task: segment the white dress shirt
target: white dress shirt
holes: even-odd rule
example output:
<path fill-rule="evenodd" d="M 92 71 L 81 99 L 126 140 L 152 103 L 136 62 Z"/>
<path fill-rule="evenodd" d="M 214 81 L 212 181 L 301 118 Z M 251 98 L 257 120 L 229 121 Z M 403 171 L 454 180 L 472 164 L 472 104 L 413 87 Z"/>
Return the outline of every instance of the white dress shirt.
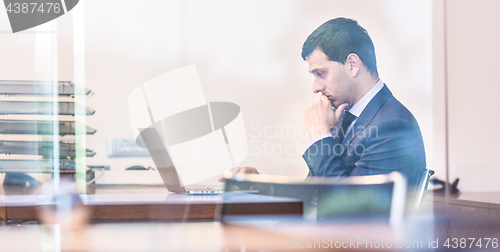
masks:
<path fill-rule="evenodd" d="M 381 79 L 379 79 L 375 86 L 371 89 L 355 104 L 351 107 L 352 108 L 348 111 L 356 117 L 349 126 L 347 132 L 344 134 L 347 135 L 361 114 L 362 112 L 368 104 L 373 98 L 384 86 L 384 84 Z M 327 137 L 333 137 L 332 133 L 328 133 L 316 137 L 312 139 L 311 140 L 309 146 L 309 147 L 315 143 L 316 142 Z"/>

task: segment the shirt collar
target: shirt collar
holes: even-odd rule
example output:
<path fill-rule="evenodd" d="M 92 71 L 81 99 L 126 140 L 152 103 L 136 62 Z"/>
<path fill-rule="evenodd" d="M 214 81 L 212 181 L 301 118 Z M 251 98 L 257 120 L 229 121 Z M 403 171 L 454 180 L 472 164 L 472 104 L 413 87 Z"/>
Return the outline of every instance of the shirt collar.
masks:
<path fill-rule="evenodd" d="M 374 87 L 365 94 L 349 111 L 349 112 L 357 117 L 359 117 L 362 112 L 368 104 L 379 91 L 383 88 L 384 84 L 380 78 L 379 80 Z"/>

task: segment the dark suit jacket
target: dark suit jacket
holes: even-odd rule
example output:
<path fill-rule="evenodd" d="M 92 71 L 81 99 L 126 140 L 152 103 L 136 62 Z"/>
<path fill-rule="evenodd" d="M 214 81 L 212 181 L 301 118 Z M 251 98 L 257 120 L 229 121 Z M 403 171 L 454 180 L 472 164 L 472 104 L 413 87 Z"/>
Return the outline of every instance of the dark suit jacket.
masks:
<path fill-rule="evenodd" d="M 346 134 L 343 144 L 336 144 L 336 136 L 342 134 L 340 128 L 342 117 L 332 130 L 333 137 L 328 137 L 318 141 L 307 149 L 303 156 L 310 170 L 309 176 L 357 176 L 383 174 L 387 174 L 393 171 L 398 171 L 405 175 L 409 186 L 415 185 L 419 174 L 426 166 L 424 146 L 420 130 L 416 120 L 413 116 L 392 94 L 385 84 L 382 89 L 375 95 L 362 112 L 350 131 Z"/>

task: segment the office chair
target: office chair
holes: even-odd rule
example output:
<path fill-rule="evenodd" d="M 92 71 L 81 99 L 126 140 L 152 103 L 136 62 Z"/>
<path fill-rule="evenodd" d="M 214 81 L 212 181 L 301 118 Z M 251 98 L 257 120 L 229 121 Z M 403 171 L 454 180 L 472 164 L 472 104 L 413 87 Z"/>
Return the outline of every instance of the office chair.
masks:
<path fill-rule="evenodd" d="M 434 170 L 425 169 L 419 174 L 418 181 L 418 182 L 414 192 L 414 204 L 413 206 L 415 210 L 419 209 L 425 195 L 430 179 L 430 177 L 434 174 Z"/>
<path fill-rule="evenodd" d="M 247 191 L 251 193 L 287 199 L 299 199 L 303 204 L 304 213 L 308 213 L 308 208 L 316 208 L 316 222 L 333 221 L 357 221 L 361 219 L 368 220 L 386 220 L 391 224 L 397 225 L 402 221 L 406 200 L 406 180 L 398 171 L 390 174 L 341 178 L 315 177 L 310 177 L 305 180 L 295 180 L 289 177 L 265 175 L 251 175 L 235 174 L 231 176 L 226 175 L 225 194 L 231 192 L 244 196 L 239 190 Z M 233 219 L 238 215 L 230 212 L 223 201 L 220 221 L 225 223 L 225 219 Z"/>

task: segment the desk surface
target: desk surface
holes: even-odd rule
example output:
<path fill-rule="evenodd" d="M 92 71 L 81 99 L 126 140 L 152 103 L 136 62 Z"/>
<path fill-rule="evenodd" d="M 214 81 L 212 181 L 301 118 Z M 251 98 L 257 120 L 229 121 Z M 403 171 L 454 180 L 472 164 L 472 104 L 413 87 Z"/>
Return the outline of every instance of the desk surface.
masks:
<path fill-rule="evenodd" d="M 448 198 L 448 202 L 451 206 L 460 207 L 465 207 L 483 209 L 495 214 L 500 214 L 500 192 L 483 192 L 473 193 L 467 192 L 469 193 L 462 193 L 457 196 L 452 196 Z M 441 204 L 445 204 L 446 198 L 442 195 L 433 195 L 432 193 L 428 193 L 425 197 L 424 200 L 428 202 L 433 201 Z"/>
<path fill-rule="evenodd" d="M 226 225 L 216 222 L 208 222 L 204 223 L 171 223 L 127 224 L 98 224 L 85 227 L 83 231 L 77 233 L 66 232 L 62 230 L 60 234 L 50 226 L 44 226 L 38 225 L 0 229 L 0 247 L 6 251 L 41 251 L 55 243 L 59 235 L 62 251 L 191 251 L 258 251 L 262 249 L 269 251 L 290 251 L 292 246 L 291 239 L 297 239 L 297 241 L 320 240 L 325 237 L 347 241 L 351 238 L 361 236 L 375 240 L 374 236 L 369 234 L 376 234 L 381 239 L 390 240 L 394 238 L 394 232 L 389 226 L 379 224 L 358 226 L 341 225 L 324 227 L 320 229 L 306 225 L 295 229 L 287 226 L 288 234 L 281 231 L 286 227 L 268 227 L 233 225 Z M 319 230 L 321 234 L 317 232 L 311 234 L 306 231 Z M 325 249 L 316 247 L 316 251 Z"/>
<path fill-rule="evenodd" d="M 274 214 L 285 214 L 302 215 L 302 203 L 298 200 L 251 194 L 246 194 L 236 197 L 231 197 L 231 194 L 222 195 L 196 195 L 169 193 L 164 187 L 143 187 L 137 186 L 123 187 L 105 186 L 89 189 L 89 194 L 81 195 L 84 206 L 90 210 L 91 214 L 90 220 L 193 220 L 212 220 L 217 217 L 218 205 L 223 203 L 232 207 L 232 211 L 240 211 L 245 213 Z M 16 194 L 6 195 L 0 195 L 0 206 L 5 208 L 5 220 L 38 220 L 39 208 L 51 203 L 51 196 L 34 192 L 30 195 L 20 195 Z"/>
<path fill-rule="evenodd" d="M 457 199 L 460 200 L 473 201 L 491 204 L 495 204 L 500 205 L 500 192 L 468 192 L 466 193 L 461 193 Z"/>
<path fill-rule="evenodd" d="M 365 251 L 369 245 L 376 251 L 405 250 L 394 248 L 398 246 L 416 246 L 413 251 L 442 251 L 446 240 L 453 237 L 472 238 L 500 238 L 500 223 L 498 218 L 470 218 L 470 216 L 414 216 L 399 226 L 390 226 L 386 223 L 370 222 L 358 222 L 328 223 L 319 225 L 303 222 L 264 224 L 222 224 L 218 222 L 192 223 L 173 223 L 99 224 L 86 226 L 80 231 L 67 232 L 62 225 L 60 232 L 49 225 L 26 225 L 19 227 L 0 227 L 0 251 L 49 251 L 53 244 L 59 242 L 63 251 L 252 251 L 285 251 L 302 250 L 293 246 L 303 246 L 305 251 L 326 251 L 323 247 L 325 239 L 333 246 L 339 245 L 349 249 Z M 498 246 L 495 250 L 490 242 L 490 248 L 485 248 L 486 242 L 484 239 L 480 248 L 470 245 L 478 251 L 498 251 Z M 439 249 L 429 248 L 429 241 L 438 241 Z M 306 248 L 308 240 L 316 249 Z M 469 251 L 470 240 L 467 240 L 467 248 L 463 251 Z M 385 247 L 373 248 L 383 242 Z M 393 248 L 386 248 L 389 243 Z"/>

